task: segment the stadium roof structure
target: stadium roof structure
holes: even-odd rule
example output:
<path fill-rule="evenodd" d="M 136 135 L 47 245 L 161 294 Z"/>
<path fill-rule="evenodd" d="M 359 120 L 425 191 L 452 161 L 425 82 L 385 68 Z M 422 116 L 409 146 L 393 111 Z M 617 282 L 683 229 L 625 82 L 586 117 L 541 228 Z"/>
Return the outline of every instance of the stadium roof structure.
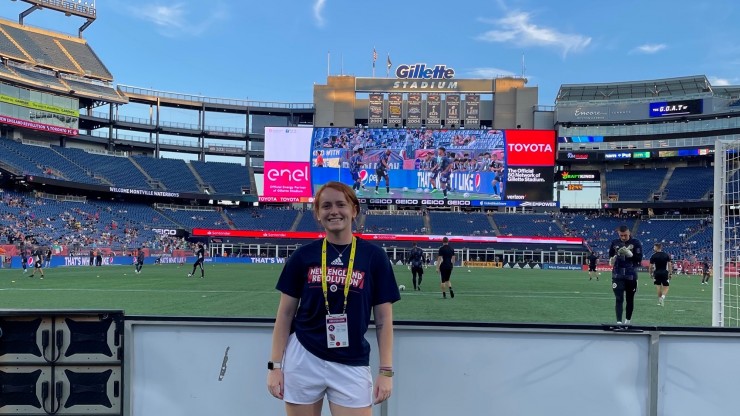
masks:
<path fill-rule="evenodd" d="M 0 65 L 0 78 L 33 87 L 93 100 L 120 103 L 128 103 L 128 98 L 121 94 L 111 85 L 113 76 L 100 59 L 84 39 L 36 28 L 31 28 L 0 18 L 0 57 L 3 61 Z"/>
<path fill-rule="evenodd" d="M 610 83 L 578 84 L 564 84 L 560 87 L 556 99 L 556 103 L 626 100 L 647 99 L 694 96 L 698 94 L 711 95 L 713 91 L 711 84 L 705 75 L 651 80 Z"/>

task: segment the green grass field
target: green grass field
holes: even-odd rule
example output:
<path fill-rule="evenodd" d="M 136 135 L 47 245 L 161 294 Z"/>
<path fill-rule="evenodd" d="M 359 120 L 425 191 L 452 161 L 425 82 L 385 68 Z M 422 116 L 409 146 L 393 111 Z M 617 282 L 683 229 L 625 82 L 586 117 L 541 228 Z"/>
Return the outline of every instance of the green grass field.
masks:
<path fill-rule="evenodd" d="M 208 265 L 206 279 L 186 277 L 192 266 L 147 265 L 140 276 L 135 274 L 132 267 L 74 267 L 47 269 L 45 279 L 31 278 L 20 270 L 0 270 L 0 309 L 120 309 L 131 315 L 248 317 L 274 317 L 279 296 L 274 286 L 282 265 Z M 586 272 L 492 269 L 456 268 L 452 278 L 456 295 L 454 299 L 442 299 L 438 287 L 438 277 L 432 269 L 427 269 L 422 292 L 412 292 L 410 272 L 404 267 L 396 267 L 397 282 L 408 287 L 394 308 L 394 318 L 399 320 L 564 323 L 610 323 L 614 321 L 614 298 L 608 273 L 604 273 L 600 281 L 589 281 Z M 712 286 L 700 286 L 698 277 L 674 277 L 664 308 L 658 305 L 653 282 L 643 274 L 637 295 L 633 325 L 650 325 L 710 326 Z"/>

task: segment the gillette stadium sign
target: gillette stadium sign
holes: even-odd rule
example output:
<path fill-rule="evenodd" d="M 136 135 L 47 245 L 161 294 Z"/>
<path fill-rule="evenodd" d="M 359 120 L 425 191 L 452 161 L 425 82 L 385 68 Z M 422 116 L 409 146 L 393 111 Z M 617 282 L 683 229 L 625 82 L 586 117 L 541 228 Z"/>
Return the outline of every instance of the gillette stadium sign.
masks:
<path fill-rule="evenodd" d="M 427 65 L 423 63 L 419 63 L 411 65 L 399 65 L 397 68 L 395 73 L 397 78 L 402 79 L 417 79 L 421 80 L 440 79 L 450 79 L 454 78 L 455 70 L 444 65 L 436 65 L 433 67 L 427 67 Z"/>
<path fill-rule="evenodd" d="M 493 79 L 455 79 L 456 73 L 455 69 L 444 64 L 429 65 L 425 63 L 399 64 L 393 73 L 395 78 L 355 78 L 355 92 L 426 92 L 492 94 L 495 92 Z"/>

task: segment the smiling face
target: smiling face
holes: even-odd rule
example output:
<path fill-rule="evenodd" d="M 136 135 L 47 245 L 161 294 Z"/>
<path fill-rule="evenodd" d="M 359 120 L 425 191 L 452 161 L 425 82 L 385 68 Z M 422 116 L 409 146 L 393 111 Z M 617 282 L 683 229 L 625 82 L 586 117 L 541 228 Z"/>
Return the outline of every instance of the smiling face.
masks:
<path fill-rule="evenodd" d="M 352 222 L 358 214 L 359 201 L 355 198 L 353 190 L 346 185 L 336 182 L 329 182 L 317 192 L 315 203 L 315 214 L 317 219 L 326 231 L 329 242 L 336 244 L 350 244 L 352 235 Z"/>

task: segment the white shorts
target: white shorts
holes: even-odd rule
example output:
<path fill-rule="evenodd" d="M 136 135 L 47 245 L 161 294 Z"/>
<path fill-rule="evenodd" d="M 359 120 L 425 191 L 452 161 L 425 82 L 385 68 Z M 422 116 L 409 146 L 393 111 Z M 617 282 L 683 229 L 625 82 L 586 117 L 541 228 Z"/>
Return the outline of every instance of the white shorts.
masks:
<path fill-rule="evenodd" d="M 293 404 L 313 404 L 327 396 L 329 402 L 342 406 L 352 408 L 362 408 L 372 406 L 373 385 L 370 366 L 352 366 L 323 360 L 308 352 L 297 339 L 295 334 L 291 334 L 288 341 L 283 362 L 284 386 L 284 401 Z"/>

